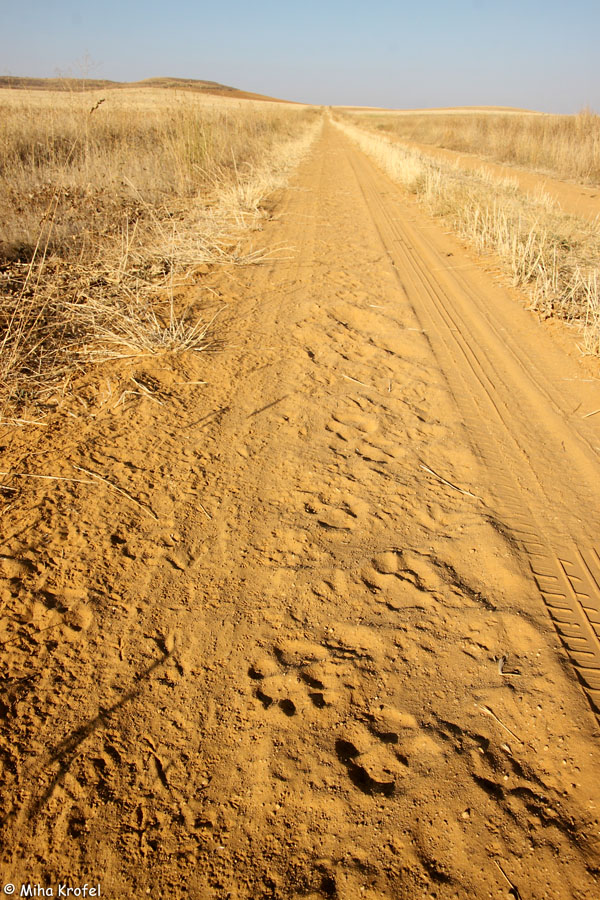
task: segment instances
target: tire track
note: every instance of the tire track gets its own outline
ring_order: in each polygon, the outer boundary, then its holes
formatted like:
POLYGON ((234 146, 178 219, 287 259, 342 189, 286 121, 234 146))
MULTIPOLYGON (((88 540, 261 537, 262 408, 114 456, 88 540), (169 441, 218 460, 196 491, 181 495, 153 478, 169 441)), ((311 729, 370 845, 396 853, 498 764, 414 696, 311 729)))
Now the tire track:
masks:
POLYGON ((401 194, 358 150, 347 148, 347 154, 370 216, 394 268, 398 280, 424 330, 461 413, 476 454, 492 474, 491 505, 495 516, 509 530, 527 558, 542 598, 595 711, 600 713, 600 567, 597 543, 600 498, 593 482, 597 477, 597 457, 586 435, 574 432, 534 363, 527 361, 528 348, 513 334, 508 336, 490 308, 482 314, 476 291, 465 274, 455 275, 430 241, 401 216, 401 194))

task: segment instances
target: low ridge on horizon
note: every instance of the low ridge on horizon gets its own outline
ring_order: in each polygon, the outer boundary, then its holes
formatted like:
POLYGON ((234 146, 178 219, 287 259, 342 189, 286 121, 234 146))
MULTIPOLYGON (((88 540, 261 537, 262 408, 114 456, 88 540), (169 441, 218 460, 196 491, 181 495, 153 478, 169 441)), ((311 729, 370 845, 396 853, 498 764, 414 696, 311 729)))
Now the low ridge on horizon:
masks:
MULTIPOLYGON (((155 88, 178 89, 218 96, 226 96, 239 99, 250 99, 298 105, 304 105, 297 101, 259 93, 220 83, 214 80, 167 76, 155 76, 130 82, 104 79, 65 76, 41 77, 6 75, 0 75, 0 89, 33 90, 52 90, 65 91, 77 89, 84 91, 107 89, 138 88, 155 88)), ((511 106, 436 106, 415 108, 352 104, 333 104, 332 108, 351 110, 364 110, 414 113, 425 112, 481 111, 500 112, 519 112, 543 114, 538 111, 511 106)))
POLYGON ((289 103, 297 102, 241 89, 210 80, 164 76, 158 76, 130 82, 125 82, 107 79, 64 77, 37 77, 6 75, 0 75, 0 88, 23 90, 72 90, 76 88, 83 90, 156 87, 180 89, 221 96, 228 96, 240 99, 251 99, 289 103))

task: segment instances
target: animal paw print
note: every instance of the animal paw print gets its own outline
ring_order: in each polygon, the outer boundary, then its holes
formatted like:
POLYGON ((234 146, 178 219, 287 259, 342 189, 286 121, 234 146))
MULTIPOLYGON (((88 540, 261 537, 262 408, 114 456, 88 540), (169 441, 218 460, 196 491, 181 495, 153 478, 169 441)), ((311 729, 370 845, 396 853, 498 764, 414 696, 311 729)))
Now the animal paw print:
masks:
POLYGON ((400 737, 404 729, 417 726, 412 717, 381 706, 379 713, 368 717, 370 721, 368 728, 359 723, 353 723, 342 730, 335 744, 336 756, 346 768, 350 779, 355 786, 364 793, 370 795, 381 794, 388 797, 393 795, 409 770, 408 760, 402 753, 400 747, 400 737))
POLYGON ((349 656, 349 651, 338 642, 327 646, 303 640, 287 640, 276 645, 274 656, 264 655, 254 660, 248 674, 256 683, 253 696, 268 710, 278 710, 289 717, 312 710, 314 722, 326 730, 325 743, 345 768, 350 781, 365 794, 392 796, 409 770, 409 761, 402 748, 413 739, 417 724, 413 715, 379 703, 375 706, 365 705, 360 710, 359 693, 355 690, 344 692, 344 686, 349 688, 361 659, 368 654, 365 648, 357 649, 349 656), (315 709, 323 711, 325 716, 314 719, 315 709))
POLYGON ((368 514, 369 508, 367 503, 348 494, 340 493, 337 497, 327 497, 321 496, 313 502, 306 504, 305 508, 308 513, 316 516, 317 523, 323 530, 340 531, 350 531, 354 529, 361 519, 368 514))
POLYGON ((333 703, 333 692, 328 690, 330 661, 327 648, 313 642, 301 640, 283 641, 275 647, 275 658, 265 655, 254 660, 248 672, 249 676, 258 683, 254 692, 256 698, 261 701, 266 710, 276 705, 287 716, 292 717, 300 710, 307 708, 309 702, 315 707, 320 709, 333 703))

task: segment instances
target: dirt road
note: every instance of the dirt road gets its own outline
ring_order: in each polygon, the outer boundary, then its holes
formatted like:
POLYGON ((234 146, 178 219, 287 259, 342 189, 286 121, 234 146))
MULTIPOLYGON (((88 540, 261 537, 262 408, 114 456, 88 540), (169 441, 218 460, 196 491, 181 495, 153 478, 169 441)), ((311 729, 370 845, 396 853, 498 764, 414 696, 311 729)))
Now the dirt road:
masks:
POLYGON ((325 131, 259 239, 282 249, 265 265, 206 278, 219 297, 226 348, 217 355, 131 364, 140 390, 81 421, 63 415, 25 456, 17 437, 3 438, 14 467, 80 481, 23 481, 22 494, 6 516, 2 635, 7 683, 2 709, 3 878, 16 884, 101 883, 103 898, 253 898, 597 898, 600 857, 598 721, 591 707, 600 705, 598 414, 600 381, 590 375, 455 242, 421 212, 328 122, 325 131))

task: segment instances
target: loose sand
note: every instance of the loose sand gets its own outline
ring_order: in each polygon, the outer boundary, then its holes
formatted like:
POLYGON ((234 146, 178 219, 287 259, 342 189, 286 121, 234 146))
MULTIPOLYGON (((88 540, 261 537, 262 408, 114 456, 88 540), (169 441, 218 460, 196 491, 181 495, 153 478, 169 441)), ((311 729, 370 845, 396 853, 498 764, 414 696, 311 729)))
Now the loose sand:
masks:
POLYGON ((131 361, 118 371, 137 380, 125 396, 112 369, 82 389, 79 416, 66 406, 48 415, 45 428, 2 429, 3 470, 79 480, 4 479, 1 716, 3 880, 19 884, 101 883, 103 898, 461 898, 596 899, 600 893, 599 778, 600 649, 598 416, 600 383, 470 256, 329 124, 259 239, 286 248, 260 267, 207 274, 227 346, 220 354, 131 361))

